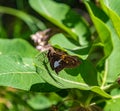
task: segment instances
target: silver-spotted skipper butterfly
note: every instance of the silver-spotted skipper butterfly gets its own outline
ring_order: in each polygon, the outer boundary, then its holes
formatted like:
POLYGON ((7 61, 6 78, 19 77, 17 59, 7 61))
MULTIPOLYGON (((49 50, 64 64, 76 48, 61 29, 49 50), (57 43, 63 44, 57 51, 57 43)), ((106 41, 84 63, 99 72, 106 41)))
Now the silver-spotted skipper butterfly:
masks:
POLYGON ((58 71, 59 73, 62 69, 67 68, 73 68, 79 65, 80 63, 80 61, 79 61, 77 56, 71 56, 67 54, 67 53, 62 51, 56 50, 55 51, 49 50, 48 55, 47 56, 50 63, 50 65, 53 71, 54 69, 55 71, 58 75, 58 71))

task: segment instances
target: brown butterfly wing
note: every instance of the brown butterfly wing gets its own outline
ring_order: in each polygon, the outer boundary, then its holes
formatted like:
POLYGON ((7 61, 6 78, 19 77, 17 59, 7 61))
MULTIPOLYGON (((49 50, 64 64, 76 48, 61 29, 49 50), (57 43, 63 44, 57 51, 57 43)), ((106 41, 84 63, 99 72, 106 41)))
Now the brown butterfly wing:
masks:
POLYGON ((64 59, 65 65, 66 63, 65 68, 73 68, 79 65, 80 63, 79 59, 75 56, 71 56, 67 55, 64 59))
POLYGON ((65 55, 65 57, 60 59, 62 61, 59 62, 59 66, 55 68, 54 68, 56 73, 57 73, 63 69, 66 68, 73 68, 79 65, 80 63, 79 59, 75 56, 71 56, 65 55))
POLYGON ((76 56, 72 56, 68 55, 64 52, 58 52, 60 51, 53 52, 49 51, 48 53, 48 57, 50 64, 50 65, 53 71, 54 69, 55 71, 58 75, 58 71, 59 73, 62 69, 67 68, 72 68, 77 66, 81 63, 80 62, 76 56), (57 66, 56 64, 57 62, 57 66))

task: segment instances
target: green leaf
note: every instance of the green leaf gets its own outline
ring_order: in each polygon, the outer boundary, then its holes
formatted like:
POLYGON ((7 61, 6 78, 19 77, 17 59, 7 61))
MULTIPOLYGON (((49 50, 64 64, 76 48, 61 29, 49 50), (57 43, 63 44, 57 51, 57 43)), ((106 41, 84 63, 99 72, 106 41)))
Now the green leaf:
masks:
POLYGON ((59 72, 59 75, 56 74, 54 70, 53 72, 49 65, 48 61, 43 53, 39 54, 41 55, 36 56, 34 63, 35 63, 37 72, 38 72, 43 79, 44 80, 48 83, 56 87, 61 89, 76 88, 82 90, 90 90, 95 92, 104 97, 108 98, 112 97, 98 87, 96 71, 92 65, 92 64, 87 61, 82 61, 80 65, 81 66, 79 66, 75 68, 69 69, 65 69, 59 72))
POLYGON ((93 86, 92 88, 91 86, 91 91, 92 91, 106 98, 110 98, 109 99, 113 97, 107 93, 99 87, 95 86, 93 86))
POLYGON ((120 98, 116 98, 118 99, 112 99, 107 101, 105 107, 104 106, 104 111, 120 111, 120 108, 118 107, 120 104, 120 98))
POLYGON ((88 44, 88 41, 90 34, 88 26, 86 24, 79 15, 70 9, 70 7, 64 4, 55 2, 56 1, 48 0, 29 0, 29 2, 32 8, 38 12, 38 13, 51 22, 60 28, 70 36, 67 36, 73 39, 78 41, 78 37, 79 37, 79 41, 81 44, 82 45, 88 44))
POLYGON ((41 29, 45 29, 46 27, 43 22, 36 18, 22 11, 17 10, 12 8, 1 6, 0 7, 0 13, 4 14, 8 14, 18 17, 26 23, 33 32, 38 30, 38 28, 41 29))
POLYGON ((55 87, 50 85, 51 84, 45 83, 42 79, 38 74, 36 71, 36 69, 33 63, 33 57, 39 52, 36 50, 27 42, 21 39, 12 39, 14 40, 1 39, 0 42, 0 85, 3 86, 8 86, 25 90, 29 90, 37 92, 46 92, 55 91, 59 89, 55 87))
POLYGON ((66 70, 67 71, 63 70, 58 74, 61 76, 56 75, 56 73, 55 72, 51 70, 50 66, 49 66, 47 58, 42 53, 36 57, 34 63, 35 61, 35 63, 37 70, 37 71, 44 80, 48 82, 48 83, 53 85, 59 88, 70 88, 68 87, 73 88, 78 86, 82 89, 89 89, 89 86, 88 85, 84 83, 83 79, 82 79, 80 74, 78 74, 79 72, 79 68, 76 69, 75 67, 76 72, 73 76, 73 74, 68 74, 66 73, 71 73, 71 71, 66 69, 66 70), (81 81, 81 83, 77 82, 80 81, 81 81))
POLYGON ((107 59, 106 64, 106 75, 104 75, 108 78, 105 79, 105 83, 110 83, 114 82, 117 78, 120 72, 120 67, 119 63, 120 57, 119 50, 120 52, 120 42, 119 35, 118 33, 120 32, 116 32, 117 29, 115 28, 119 28, 116 26, 119 25, 119 20, 118 20, 117 21, 113 19, 118 19, 116 16, 117 13, 117 16, 120 15, 119 9, 119 5, 118 5, 120 1, 118 0, 115 1, 111 0, 106 0, 104 1, 100 1, 101 5, 103 8, 103 9, 106 13, 106 14, 112 19, 107 22, 107 26, 109 27, 111 34, 113 46, 113 50, 109 58, 107 59))
POLYGON ((63 34, 57 34, 53 36, 52 37, 49 42, 51 42, 49 43, 53 46, 58 45, 66 49, 68 48, 72 50, 79 48, 79 46, 74 44, 73 42, 66 38, 65 37, 63 34), (61 41, 62 41, 62 42, 61 43, 61 41))
POLYGON ((110 31, 105 23, 100 19, 99 20, 99 16, 105 17, 103 16, 105 16, 103 12, 90 2, 85 2, 85 4, 89 12, 91 18, 97 31, 102 44, 103 44, 104 51, 105 57, 105 58, 109 56, 111 53, 113 48, 112 44, 111 35, 110 31))
POLYGON ((36 49, 32 47, 27 41, 20 39, 15 39, 11 40, 7 39, 0 39, 0 55, 18 55, 22 57, 34 57, 38 52, 39 51, 35 50, 36 49))
MULTIPOLYGON (((119 52, 120 48, 120 41, 116 32, 111 22, 111 20, 109 20, 104 23, 99 19, 97 18, 98 16, 97 17, 93 15, 91 8, 95 10, 96 9, 97 11, 98 7, 97 10, 94 5, 90 5, 92 4, 88 2, 87 4, 86 2, 88 9, 89 11, 90 9, 91 19, 92 17, 94 24, 95 22, 95 26, 97 26, 96 28, 98 31, 99 29, 98 34, 100 33, 100 35, 99 35, 102 41, 104 47, 104 51, 106 55, 104 56, 108 57, 105 62, 105 68, 102 78, 102 83, 101 87, 103 90, 105 86, 106 87, 105 85, 108 83, 112 83, 117 79, 118 75, 120 72, 120 67, 119 62, 120 56, 119 52), (97 19, 97 23, 96 21, 97 19), (109 27, 109 31, 108 29, 109 27)), ((96 13, 93 14, 97 15, 96 13)), ((101 15, 101 13, 98 14, 101 15)))
POLYGON ((119 38, 120 38, 120 26, 119 28, 120 24, 120 16, 119 18, 120 13, 120 11, 119 13, 120 8, 118 4, 120 4, 120 1, 118 0, 115 1, 111 0, 103 0, 105 1, 101 0, 100 2, 102 6, 106 12, 107 14, 111 19, 115 29, 117 33, 119 38))
POLYGON ((85 60, 84 62, 83 60, 79 68, 80 69, 80 73, 85 82, 86 83, 91 86, 95 86, 93 85, 98 86, 97 75, 97 71, 91 62, 85 60))
POLYGON ((43 110, 43 109, 51 107, 52 104, 51 101, 48 99, 49 98, 44 96, 40 94, 39 95, 35 95, 34 97, 27 101, 30 106, 34 108, 32 109, 39 110, 43 110))
POLYGON ((23 59, 18 56, 16 56, 0 55, 0 85, 3 86, 8 86, 20 89, 26 90, 30 90, 31 86, 34 84, 40 83, 44 83, 44 82, 41 78, 36 72, 36 68, 33 65, 32 59, 27 59, 25 58, 23 59))
POLYGON ((53 36, 52 37, 49 42, 50 42, 51 45, 55 47, 59 46, 68 52, 68 54, 79 56, 80 58, 85 59, 88 57, 89 49, 90 51, 90 46, 88 45, 87 44, 85 48, 84 46, 82 47, 81 47, 77 45, 76 46, 73 42, 66 38, 65 37, 63 34, 57 34, 53 36))
POLYGON ((37 94, 30 95, 32 96, 28 99, 27 98, 27 102, 34 110, 38 110, 41 111, 39 110, 43 111, 48 108, 52 108, 50 107, 54 104, 57 104, 58 102, 59 101, 63 98, 59 98, 61 97, 55 93, 49 93, 46 97, 46 92, 45 94, 41 93, 37 93, 37 94))
POLYGON ((120 40, 115 30, 111 24, 109 24, 111 30, 112 36, 112 40, 114 49, 113 50, 110 56, 106 62, 107 74, 107 81, 108 83, 113 82, 116 80, 120 73, 120 64, 119 66, 120 62, 119 64, 120 56, 119 52, 120 50, 120 40))

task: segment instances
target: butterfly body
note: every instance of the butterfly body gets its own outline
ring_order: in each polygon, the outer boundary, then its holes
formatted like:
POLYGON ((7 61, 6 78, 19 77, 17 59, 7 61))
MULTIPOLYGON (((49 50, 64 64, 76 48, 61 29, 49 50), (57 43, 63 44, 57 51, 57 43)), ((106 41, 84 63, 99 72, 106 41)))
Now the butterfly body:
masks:
POLYGON ((47 57, 48 56, 49 63, 50 61, 50 65, 53 71, 54 69, 57 74, 58 74, 58 71, 59 73, 62 69, 67 68, 73 68, 79 65, 80 63, 80 62, 76 56, 72 56, 67 54, 66 52, 60 51, 53 51, 49 50, 47 57))

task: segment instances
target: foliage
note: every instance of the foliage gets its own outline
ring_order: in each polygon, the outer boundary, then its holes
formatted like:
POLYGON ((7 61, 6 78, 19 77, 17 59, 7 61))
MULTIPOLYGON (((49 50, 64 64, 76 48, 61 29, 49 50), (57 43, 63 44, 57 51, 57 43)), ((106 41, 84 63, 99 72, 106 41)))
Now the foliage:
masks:
MULTIPOLYGON (((102 110, 107 111, 112 110, 119 111, 120 109, 118 106, 120 102, 119 87, 119 79, 120 67, 119 62, 120 56, 119 52, 120 48, 120 35, 119 24, 120 20, 119 15, 120 15, 119 8, 119 0, 114 1, 112 0, 100 0, 98 4, 91 1, 83 0, 82 3, 86 8, 82 13, 88 14, 93 24, 84 18, 83 14, 80 13, 72 8, 69 3, 73 3, 74 1, 68 2, 69 5, 54 0, 29 0, 29 10, 36 10, 33 14, 27 9, 23 11, 13 8, 2 6, 0 6, 1 19, 0 24, 1 25, 0 30, 0 81, 1 89, 5 91, 0 93, 3 96, 0 98, 1 106, 0 105, 1 110, 21 110, 24 108, 29 111, 34 110, 39 110, 44 111, 52 109, 54 111, 61 111, 65 110, 74 111, 78 110, 79 111, 100 111, 102 110), (55 47, 58 47, 65 50, 68 54, 77 56, 81 59, 81 63, 78 67, 71 69, 64 69, 57 75, 50 67, 48 60, 46 56, 46 52, 42 53, 38 51, 33 47, 29 37, 31 33, 34 33, 38 30, 43 30, 48 27, 54 27, 58 29, 62 30, 61 33, 55 34, 49 41, 50 44, 55 47), (4 14, 10 14, 19 18, 12 18, 12 24, 7 25, 7 29, 4 24, 6 23, 2 18, 4 18, 4 14), (13 90, 2 86, 8 86, 14 88, 13 90), (18 105, 14 106, 14 101, 18 105), (20 91, 16 89, 20 89, 24 91, 20 91), (8 102, 11 102, 9 107, 8 102), (12 35, 10 32, 12 28, 12 35), (26 91, 29 91, 29 95, 26 91), (37 13, 38 15, 34 14, 37 13), (17 97, 16 99, 15 94, 17 97)), ((18 1, 16 0, 16 4, 18 1)))

